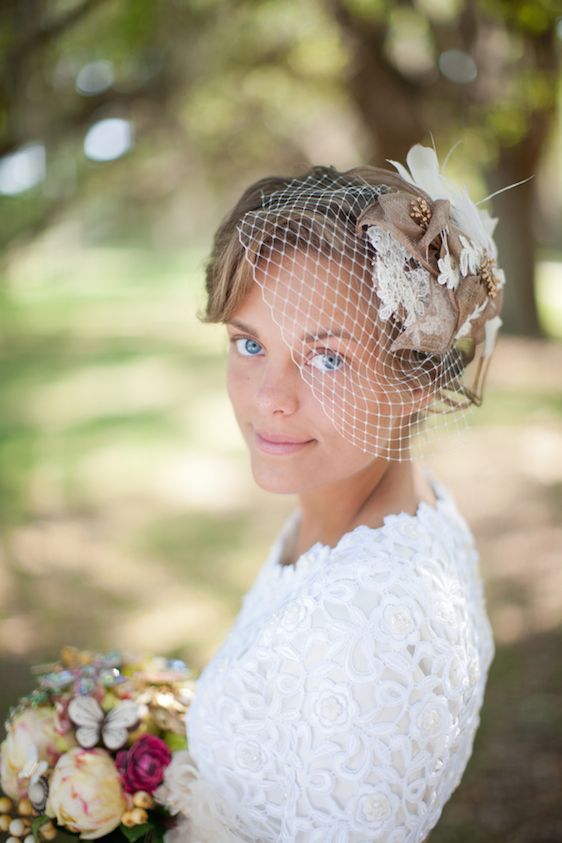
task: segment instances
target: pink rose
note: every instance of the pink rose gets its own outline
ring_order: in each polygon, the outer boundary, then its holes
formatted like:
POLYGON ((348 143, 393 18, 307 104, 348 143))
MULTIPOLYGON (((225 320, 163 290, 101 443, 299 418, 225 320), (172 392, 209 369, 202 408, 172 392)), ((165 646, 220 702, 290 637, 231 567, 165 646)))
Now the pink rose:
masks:
POLYGON ((171 763, 172 753, 163 740, 153 735, 147 734, 137 739, 129 749, 120 751, 116 758, 116 765, 121 775, 124 788, 128 793, 134 793, 140 789, 152 794, 163 781, 165 768, 171 763))

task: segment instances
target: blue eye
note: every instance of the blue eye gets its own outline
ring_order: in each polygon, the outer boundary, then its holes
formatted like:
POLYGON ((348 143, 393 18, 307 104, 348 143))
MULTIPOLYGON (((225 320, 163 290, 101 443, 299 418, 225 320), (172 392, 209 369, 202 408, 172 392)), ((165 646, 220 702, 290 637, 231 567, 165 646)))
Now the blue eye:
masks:
POLYGON ((261 348, 260 343, 253 339, 244 337, 236 338, 232 340, 235 345, 238 352, 243 356, 256 356, 256 352, 255 354, 254 351, 249 351, 248 346, 261 348), (243 343, 243 347, 245 350, 250 352, 246 355, 241 349, 238 343, 243 343))
POLYGON ((331 351, 315 354, 314 361, 318 358, 323 359, 327 364, 328 368, 323 369, 314 362, 311 363, 315 368, 319 368, 323 371, 337 371, 342 368, 345 361, 345 358, 331 351), (339 360, 340 365, 336 365, 339 360))

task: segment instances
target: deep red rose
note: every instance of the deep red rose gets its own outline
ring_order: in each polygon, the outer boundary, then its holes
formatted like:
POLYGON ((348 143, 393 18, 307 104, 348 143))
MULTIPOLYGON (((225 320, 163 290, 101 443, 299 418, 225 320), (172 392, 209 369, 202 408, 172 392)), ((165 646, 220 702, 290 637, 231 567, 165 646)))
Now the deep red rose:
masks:
POLYGON ((133 794, 140 789, 152 794, 163 781, 164 769, 171 763, 172 753, 163 740, 153 735, 147 734, 137 739, 128 750, 121 750, 116 757, 116 765, 121 775, 124 788, 127 792, 133 794))

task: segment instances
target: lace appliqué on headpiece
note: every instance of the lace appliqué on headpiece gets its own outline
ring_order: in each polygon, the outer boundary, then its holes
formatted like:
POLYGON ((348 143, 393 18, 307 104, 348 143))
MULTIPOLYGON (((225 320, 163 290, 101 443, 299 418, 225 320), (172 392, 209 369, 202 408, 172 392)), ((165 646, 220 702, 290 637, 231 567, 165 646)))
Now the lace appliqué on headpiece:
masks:
POLYGON ((377 252, 373 262, 377 293, 383 305, 379 312, 379 317, 385 321, 394 316, 402 320, 404 327, 408 327, 424 314, 429 295, 430 283, 430 273, 409 255, 405 248, 396 242, 390 233, 384 230, 372 226, 367 229, 367 236, 377 252))

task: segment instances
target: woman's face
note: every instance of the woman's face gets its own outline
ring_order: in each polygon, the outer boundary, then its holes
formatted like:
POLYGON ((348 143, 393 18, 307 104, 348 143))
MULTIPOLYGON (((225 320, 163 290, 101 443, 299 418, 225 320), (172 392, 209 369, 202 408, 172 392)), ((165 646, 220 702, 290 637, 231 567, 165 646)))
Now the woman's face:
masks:
POLYGON ((317 254, 305 254, 292 250, 275 265, 257 266, 254 285, 226 324, 229 340, 227 371, 227 389, 239 427, 249 448, 254 478, 260 487, 273 492, 299 494, 327 484, 332 484, 366 468, 375 458, 337 430, 330 415, 347 434, 355 432, 356 443, 363 441, 367 431, 389 438, 389 418, 396 420, 398 407, 403 414, 405 406, 395 390, 385 389, 380 367, 381 353, 372 332, 372 299, 363 298, 366 289, 371 297, 372 285, 360 285, 350 277, 351 265, 332 264, 328 258, 317 254), (278 440, 276 445, 263 440, 278 440), (331 334, 320 338, 326 330, 331 334))

